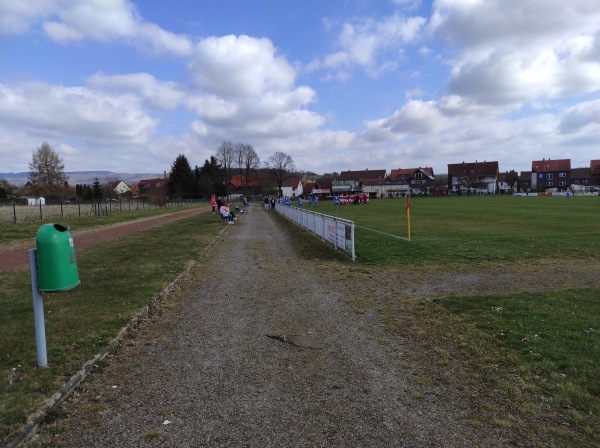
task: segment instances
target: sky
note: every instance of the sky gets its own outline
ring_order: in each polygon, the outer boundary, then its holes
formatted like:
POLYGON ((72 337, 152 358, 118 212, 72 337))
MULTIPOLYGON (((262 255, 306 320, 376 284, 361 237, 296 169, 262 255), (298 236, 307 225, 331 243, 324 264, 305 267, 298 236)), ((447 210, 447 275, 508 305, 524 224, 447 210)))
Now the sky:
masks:
POLYGON ((184 154, 192 166, 202 166, 224 141, 252 145, 263 163, 278 150, 291 156, 298 170, 326 173, 354 170, 432 167, 436 174, 446 173, 448 163, 498 161, 500 170, 530 170, 533 159, 571 159, 571 167, 589 167, 591 159, 600 159, 600 5, 597 0, 193 0, 47 0, 0 0, 0 172, 28 172, 33 153, 44 142, 48 142, 64 161, 66 171, 108 170, 113 172, 168 173, 178 155, 184 154))

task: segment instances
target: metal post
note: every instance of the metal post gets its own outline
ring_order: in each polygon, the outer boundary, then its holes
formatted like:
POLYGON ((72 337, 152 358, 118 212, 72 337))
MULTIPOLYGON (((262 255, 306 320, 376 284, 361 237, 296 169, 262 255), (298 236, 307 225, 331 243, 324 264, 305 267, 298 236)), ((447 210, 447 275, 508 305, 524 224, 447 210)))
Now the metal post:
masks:
POLYGON ((40 368, 44 368, 48 367, 47 358, 46 341, 44 315, 43 302, 43 298, 41 293, 38 288, 37 255, 37 249, 29 249, 31 273, 32 287, 34 314, 37 354, 37 366, 40 368))

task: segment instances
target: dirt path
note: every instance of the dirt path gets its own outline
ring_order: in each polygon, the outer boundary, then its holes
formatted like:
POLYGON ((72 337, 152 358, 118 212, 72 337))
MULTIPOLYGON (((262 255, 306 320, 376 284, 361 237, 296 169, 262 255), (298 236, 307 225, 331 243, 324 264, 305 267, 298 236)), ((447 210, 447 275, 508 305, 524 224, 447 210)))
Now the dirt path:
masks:
MULTIPOLYGON (((209 207, 203 207, 183 211, 171 213, 164 215, 140 219, 133 222, 123 223, 80 232, 75 229, 71 230, 75 243, 76 250, 82 249, 127 235, 159 226, 181 219, 193 216, 208 211, 209 207)), ((8 271, 29 264, 28 250, 35 247, 35 235, 30 242, 0 247, 0 272, 8 271)))
MULTIPOLYGON (((469 422, 481 401, 473 391, 463 390, 456 383, 416 383, 409 378, 418 364, 413 357, 432 350, 419 345, 418 338, 396 341, 387 341, 377 314, 356 312, 348 306, 350 282, 341 289, 335 277, 300 259, 292 250, 284 234, 269 213, 255 209, 231 227, 189 275, 183 288, 129 341, 102 371, 97 371, 61 407, 58 418, 43 429, 28 446, 93 447, 196 447, 200 446, 299 447, 314 446, 463 447, 547 446, 541 433, 532 432, 529 437, 490 422, 474 425, 469 422)), ((356 286, 354 294, 365 295, 365 286, 356 286)))

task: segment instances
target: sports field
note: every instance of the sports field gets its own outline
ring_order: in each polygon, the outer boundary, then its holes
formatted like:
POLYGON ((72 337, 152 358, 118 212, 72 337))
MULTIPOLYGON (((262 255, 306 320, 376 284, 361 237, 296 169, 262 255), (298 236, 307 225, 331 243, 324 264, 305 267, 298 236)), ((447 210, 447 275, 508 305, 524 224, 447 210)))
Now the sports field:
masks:
POLYGON ((537 260, 543 258, 577 258, 584 264, 588 258, 597 258, 600 253, 600 197, 537 197, 482 196, 461 198, 411 198, 410 220, 411 224, 411 242, 407 241, 408 233, 404 199, 382 199, 371 200, 368 205, 342 205, 337 212, 331 201, 320 201, 318 209, 314 207, 307 209, 352 220, 356 225, 356 251, 359 261, 371 263, 396 264, 417 264, 434 262, 453 263, 464 261, 484 261, 537 260))

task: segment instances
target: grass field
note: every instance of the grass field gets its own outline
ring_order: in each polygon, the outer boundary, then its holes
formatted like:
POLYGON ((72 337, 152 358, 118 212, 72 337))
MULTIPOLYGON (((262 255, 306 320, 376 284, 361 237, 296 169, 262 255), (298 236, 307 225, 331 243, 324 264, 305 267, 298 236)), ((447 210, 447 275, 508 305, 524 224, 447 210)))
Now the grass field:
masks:
POLYGON ((600 253, 600 197, 536 197, 481 196, 461 198, 411 198, 411 242, 407 241, 407 219, 404 199, 371 200, 369 204, 341 206, 338 212, 330 201, 321 201, 318 208, 308 209, 354 221, 356 225, 356 251, 358 259, 365 263, 385 264, 456 263, 467 261, 490 261, 535 260, 541 258, 575 257, 583 262, 589 258, 597 258, 600 253))
MULTIPOLYGON (((529 412, 554 421, 551 430, 572 446, 600 446, 600 404, 600 279, 598 287, 563 289, 532 294, 517 290, 509 294, 474 295, 468 290, 432 301, 414 297, 377 304, 365 297, 360 305, 365 313, 370 307, 379 314, 390 337, 417 337, 443 360, 459 359, 463 364, 503 366, 506 377, 516 381, 532 396, 529 412)), ((600 197, 557 198, 474 197, 468 198, 412 198, 410 242, 406 240, 407 226, 403 200, 374 200, 367 206, 345 206, 335 212, 333 204, 322 200, 317 211, 350 219, 356 223, 356 263, 290 223, 281 223, 304 258, 339 263, 345 272, 372 277, 381 269, 393 274, 394 270, 419 269, 468 270, 491 264, 498 267, 549 260, 565 265, 567 273, 581 264, 600 268, 600 197)), ((223 225, 208 213, 79 252, 77 262, 87 281, 71 292, 50 297, 46 302, 49 369, 35 369, 35 346, 29 272, 26 267, 0 275, 0 441, 100 349, 134 315, 183 270, 190 260, 195 260, 223 225)), ((40 224, 18 230, 13 226, 0 226, 0 244, 31 238, 40 224)), ((97 217, 86 221, 65 223, 78 228, 98 225, 97 217)), ((104 224, 134 217, 128 214, 105 217, 104 224)), ((263 213, 255 204, 251 213, 263 213)))
MULTIPOLYGON (((376 309, 390 336, 399 339, 418 336, 421 343, 429 346, 436 355, 430 362, 440 364, 442 370, 450 369, 448 364, 458 358, 466 364, 471 361, 478 381, 511 394, 518 384, 532 398, 526 411, 547 422, 551 432, 564 440, 568 446, 600 446, 600 321, 600 197, 502 197, 440 198, 411 198, 411 241, 407 241, 407 219, 404 200, 373 200, 366 206, 341 206, 337 212, 332 203, 320 201, 318 212, 353 220, 356 225, 356 263, 348 262, 352 277, 359 281, 377 274, 380 269, 393 273, 396 268, 412 270, 427 269, 469 272, 488 267, 504 270, 540 265, 558 265, 569 287, 532 294, 517 290, 506 294, 474 294, 468 290, 431 301, 407 297, 378 304, 372 299, 356 299, 356 308, 363 312, 376 309), (597 287, 572 287, 570 276, 584 266, 598 272, 597 287)), ((319 249, 305 242, 297 247, 310 259, 319 249)), ((509 416, 498 425, 520 425, 509 416)), ((467 387, 478 388, 469 380, 465 380, 467 387)))
MULTIPOLYGON (((78 266, 82 285, 67 293, 44 295, 44 305, 49 369, 37 369, 34 325, 29 266, 0 274, 0 369, 0 441, 24 422, 27 416, 52 394, 115 336, 122 327, 183 271, 188 263, 199 258, 203 249, 224 226, 210 212, 77 252, 78 266)), ((94 221, 84 218, 81 223, 69 221, 79 229, 94 225, 94 221)), ((112 224, 116 218, 114 214, 109 220, 112 224)), ((132 218, 129 214, 120 217, 132 218)))

